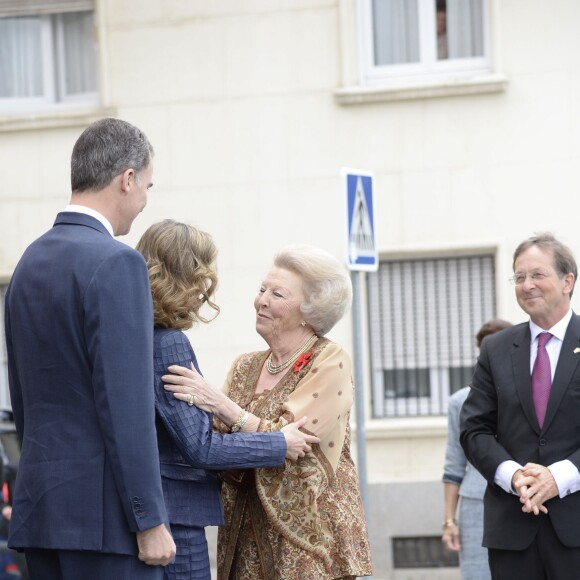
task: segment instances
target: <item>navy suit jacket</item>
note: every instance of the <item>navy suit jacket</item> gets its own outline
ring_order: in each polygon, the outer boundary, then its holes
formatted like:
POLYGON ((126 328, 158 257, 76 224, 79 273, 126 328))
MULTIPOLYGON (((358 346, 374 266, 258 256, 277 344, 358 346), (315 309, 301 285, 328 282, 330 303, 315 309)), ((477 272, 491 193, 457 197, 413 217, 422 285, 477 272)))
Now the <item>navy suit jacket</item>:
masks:
POLYGON ((208 470, 218 470, 282 466, 285 459, 286 445, 283 433, 252 433, 222 434, 213 432, 213 415, 177 399, 163 388, 162 376, 168 373, 168 366, 175 364, 190 368, 192 361, 196 369, 200 372, 196 358, 188 338, 181 331, 156 328, 154 334, 155 399, 157 418, 157 431, 161 465, 162 481, 170 523, 191 526, 223 525, 223 511, 220 496, 220 485, 216 474, 208 470))
MULTIPOLYGON (((566 458, 580 470, 580 350, 580 317, 573 314, 565 335, 554 376, 544 423, 541 429, 536 418, 531 392, 530 349, 531 336, 528 323, 520 324, 487 337, 483 342, 473 378, 472 387, 461 411, 461 442, 468 458, 488 481, 484 502, 485 511, 483 545, 490 548, 521 550, 529 546, 536 534, 542 517, 522 512, 518 495, 506 492, 493 482, 498 465, 511 458, 522 465, 531 462, 546 466, 566 458)), ((564 498, 556 497, 546 502, 552 524, 561 542, 567 547, 580 547, 580 493, 563 490, 564 498)))
POLYGON ((167 521, 162 492, 158 452, 154 423, 152 305, 147 269, 142 255, 115 239, 97 219, 81 213, 60 212, 52 229, 29 246, 16 268, 7 291, 5 317, 11 399, 22 450, 16 484, 9 539, 10 547, 85 550, 130 554, 137 554, 136 533, 167 521))

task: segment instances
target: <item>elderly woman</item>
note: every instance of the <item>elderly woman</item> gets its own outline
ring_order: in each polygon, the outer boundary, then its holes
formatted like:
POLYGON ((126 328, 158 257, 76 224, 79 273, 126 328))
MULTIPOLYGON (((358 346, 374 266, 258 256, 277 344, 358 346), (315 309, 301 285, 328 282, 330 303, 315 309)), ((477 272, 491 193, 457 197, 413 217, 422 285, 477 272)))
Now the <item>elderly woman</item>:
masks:
POLYGON ((263 281, 254 302, 257 331, 270 347, 266 351, 244 354, 234 362, 222 391, 213 389, 196 373, 186 368, 170 367, 171 375, 163 376, 167 388, 177 399, 194 403, 213 412, 222 431, 276 432, 304 414, 309 418, 303 429, 321 438, 312 453, 292 464, 288 462, 282 468, 259 468, 226 475, 222 491, 226 521, 218 536, 218 576, 219 580, 280 579, 336 579, 370 575, 372 571, 368 538, 356 472, 350 453, 349 415, 353 401, 353 388, 350 359, 344 349, 323 337, 341 318, 351 301, 352 292, 349 275, 338 260, 322 250, 310 246, 295 245, 284 248, 276 257, 273 266, 263 281))
POLYGON ((223 524, 223 514, 219 494, 219 479, 207 469, 252 468, 283 465, 285 456, 294 460, 310 449, 309 443, 319 440, 299 431, 306 418, 290 425, 281 433, 264 433, 228 435, 213 433, 213 416, 197 407, 184 405, 163 389, 161 377, 171 364, 199 367, 191 345, 182 330, 189 329, 195 321, 209 322, 199 314, 201 307, 206 304, 217 312, 219 307, 211 300, 217 281, 215 270, 216 248, 210 235, 186 224, 165 220, 152 226, 144 233, 137 246, 147 262, 154 305, 154 356, 156 423, 163 489, 171 529, 177 548, 176 560, 164 569, 165 578, 210 580, 210 566, 204 526, 223 524))

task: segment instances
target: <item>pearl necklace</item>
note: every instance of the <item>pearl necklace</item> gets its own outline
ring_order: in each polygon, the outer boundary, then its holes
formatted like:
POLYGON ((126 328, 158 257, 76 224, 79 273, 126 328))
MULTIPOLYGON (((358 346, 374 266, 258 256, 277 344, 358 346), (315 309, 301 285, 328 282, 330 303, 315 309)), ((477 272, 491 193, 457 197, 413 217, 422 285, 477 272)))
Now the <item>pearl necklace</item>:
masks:
POLYGON ((296 361, 298 357, 310 347, 318 338, 316 335, 312 335, 307 341, 300 346, 288 360, 280 365, 276 366, 272 365, 272 351, 266 361, 266 365, 267 371, 271 374, 276 374, 287 368, 296 361))

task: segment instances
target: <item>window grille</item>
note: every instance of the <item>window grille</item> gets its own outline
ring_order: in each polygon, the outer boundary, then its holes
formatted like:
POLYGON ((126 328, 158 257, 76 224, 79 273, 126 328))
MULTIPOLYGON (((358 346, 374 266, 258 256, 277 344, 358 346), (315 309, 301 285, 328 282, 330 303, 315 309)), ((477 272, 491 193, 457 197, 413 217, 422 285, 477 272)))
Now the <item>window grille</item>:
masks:
POLYGON ((449 567, 458 567, 459 563, 457 553, 446 550, 442 544, 440 535, 433 537, 396 537, 392 539, 393 546, 394 568, 426 568, 449 567))
POLYGON ((373 373, 373 417, 440 415, 446 414, 449 395, 469 383, 477 355, 475 336, 482 324, 496 317, 495 282, 495 264, 493 254, 445 258, 381 261, 378 272, 370 274, 368 286, 372 367, 373 373))

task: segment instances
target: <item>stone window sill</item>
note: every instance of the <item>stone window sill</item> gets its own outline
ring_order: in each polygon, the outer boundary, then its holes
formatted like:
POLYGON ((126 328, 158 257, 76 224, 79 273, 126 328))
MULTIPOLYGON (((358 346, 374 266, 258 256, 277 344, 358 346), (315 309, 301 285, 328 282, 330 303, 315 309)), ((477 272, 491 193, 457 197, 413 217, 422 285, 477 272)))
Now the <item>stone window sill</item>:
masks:
POLYGON ((343 87, 335 91, 334 95, 337 103, 343 106, 382 102, 399 101, 456 96, 462 96, 505 92, 508 82, 505 76, 496 74, 469 78, 462 78, 450 80, 433 80, 416 84, 409 83, 405 84, 374 86, 355 86, 343 87))
POLYGON ((0 132, 8 132, 47 129, 70 127, 82 127, 87 126, 94 121, 104 117, 111 117, 116 115, 116 109, 111 107, 94 107, 90 108, 68 109, 57 109, 42 111, 20 112, 10 114, 4 113, 0 113, 0 132))

